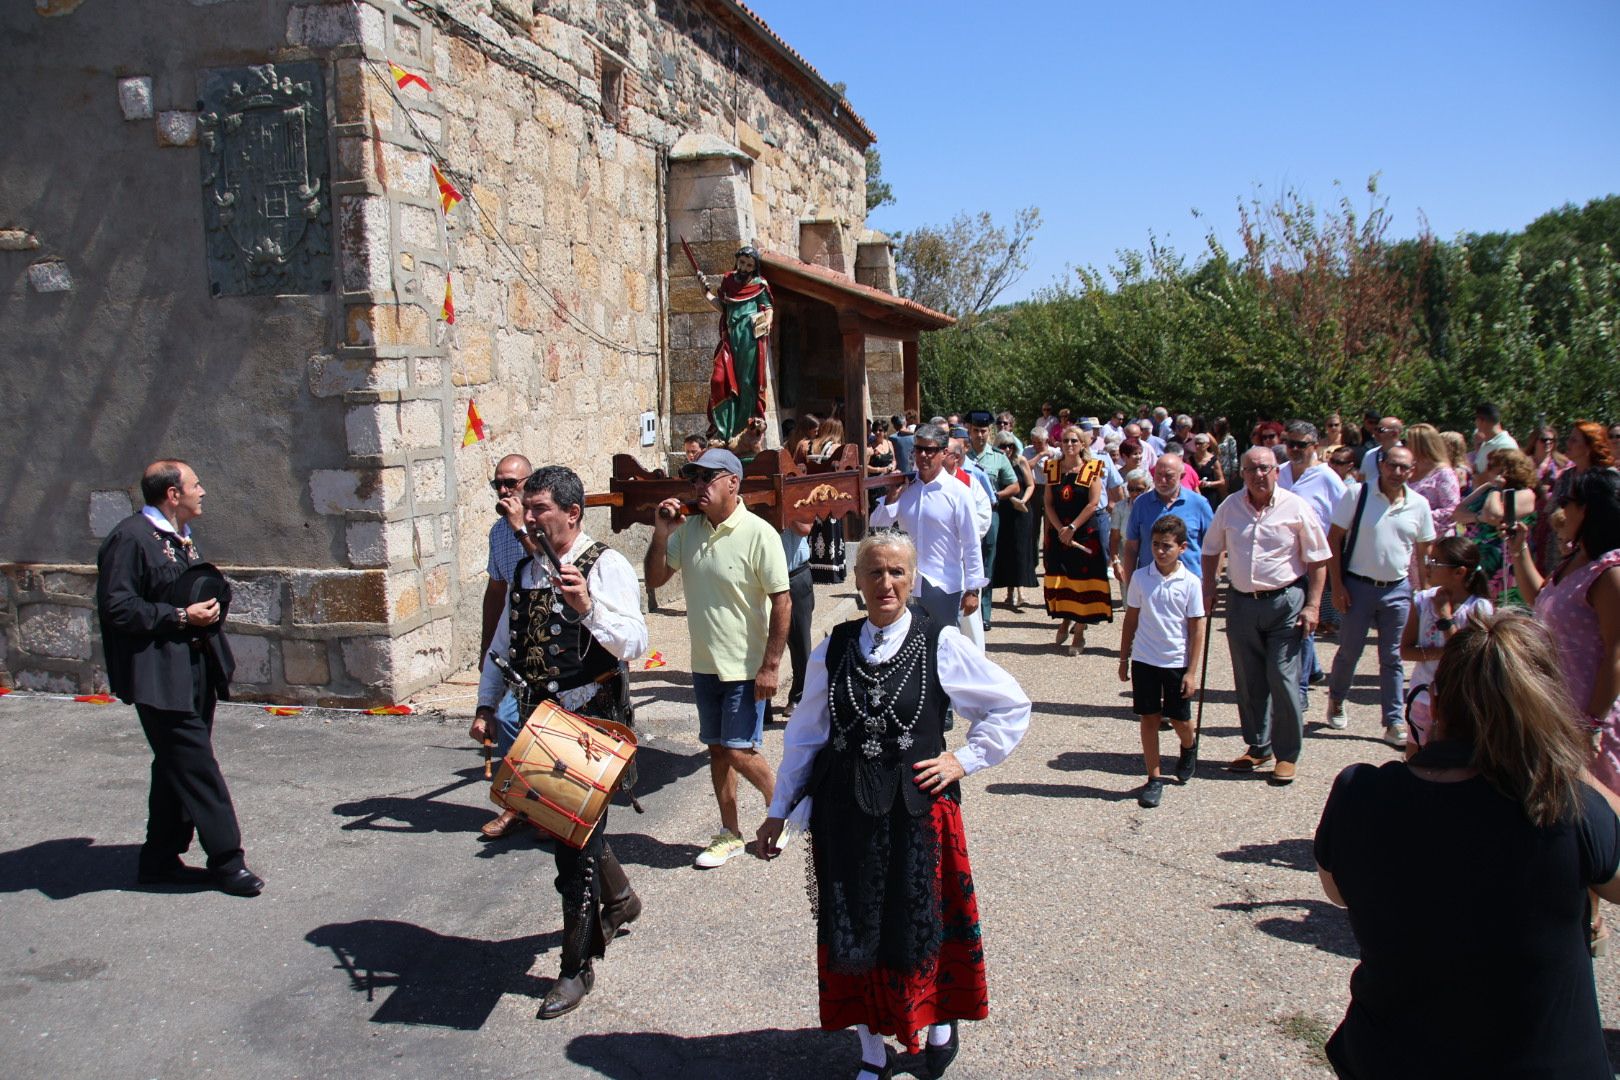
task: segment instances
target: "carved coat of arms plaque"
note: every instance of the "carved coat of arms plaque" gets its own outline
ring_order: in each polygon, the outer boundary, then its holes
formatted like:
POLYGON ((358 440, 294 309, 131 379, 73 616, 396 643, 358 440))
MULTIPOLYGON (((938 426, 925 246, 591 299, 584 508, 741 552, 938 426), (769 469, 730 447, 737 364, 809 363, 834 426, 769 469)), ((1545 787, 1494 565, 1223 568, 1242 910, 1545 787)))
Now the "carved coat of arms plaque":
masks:
POLYGON ((321 65, 312 61, 286 64, 207 70, 200 74, 199 130, 209 282, 212 295, 319 294, 330 290, 333 277, 332 236, 324 77, 321 65))

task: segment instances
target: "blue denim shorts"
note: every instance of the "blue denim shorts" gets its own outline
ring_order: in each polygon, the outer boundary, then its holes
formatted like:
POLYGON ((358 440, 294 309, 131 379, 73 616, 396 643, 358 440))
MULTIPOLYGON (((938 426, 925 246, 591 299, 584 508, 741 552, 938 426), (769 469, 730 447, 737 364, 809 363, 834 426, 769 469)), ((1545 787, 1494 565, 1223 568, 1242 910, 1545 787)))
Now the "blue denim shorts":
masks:
POLYGON ((755 685, 753 681, 723 681, 713 674, 693 672, 693 683, 700 723, 699 740, 710 746, 720 745, 735 749, 757 749, 761 746, 766 702, 755 699, 755 685))

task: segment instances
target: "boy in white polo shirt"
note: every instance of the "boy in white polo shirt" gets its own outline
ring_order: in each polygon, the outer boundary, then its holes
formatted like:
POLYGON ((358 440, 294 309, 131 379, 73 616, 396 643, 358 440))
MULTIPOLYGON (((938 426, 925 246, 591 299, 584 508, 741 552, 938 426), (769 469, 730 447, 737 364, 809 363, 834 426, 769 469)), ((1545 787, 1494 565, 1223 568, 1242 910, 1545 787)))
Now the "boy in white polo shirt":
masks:
POLYGON ((1160 719, 1169 719, 1179 739, 1180 752, 1174 776, 1184 786, 1196 771, 1197 745, 1190 721, 1189 699, 1198 689, 1199 676, 1192 661, 1201 654, 1206 627, 1201 582, 1179 561, 1188 544, 1185 522, 1175 515, 1164 515, 1154 524, 1150 535, 1152 562, 1131 576, 1126 597, 1127 611, 1121 637, 1119 679, 1132 683, 1133 707, 1140 719, 1140 731, 1147 781, 1137 792, 1140 807, 1151 808, 1159 806, 1165 783, 1160 771, 1160 719))

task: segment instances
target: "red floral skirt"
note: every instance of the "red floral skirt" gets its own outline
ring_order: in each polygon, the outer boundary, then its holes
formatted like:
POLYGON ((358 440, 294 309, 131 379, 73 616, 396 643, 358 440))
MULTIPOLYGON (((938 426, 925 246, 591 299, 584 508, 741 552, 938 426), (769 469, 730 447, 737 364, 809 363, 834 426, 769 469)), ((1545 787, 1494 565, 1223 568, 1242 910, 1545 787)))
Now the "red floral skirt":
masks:
POLYGON ((829 970, 826 946, 817 949, 821 1023, 824 1030, 840 1030, 862 1023, 874 1032, 899 1039, 911 1054, 920 1051, 919 1031, 927 1026, 955 1020, 982 1020, 988 1015, 987 985, 976 899, 958 802, 942 798, 933 803, 932 820, 939 842, 938 894, 945 933, 938 955, 915 971, 897 971, 880 965, 863 974, 845 974, 829 970))

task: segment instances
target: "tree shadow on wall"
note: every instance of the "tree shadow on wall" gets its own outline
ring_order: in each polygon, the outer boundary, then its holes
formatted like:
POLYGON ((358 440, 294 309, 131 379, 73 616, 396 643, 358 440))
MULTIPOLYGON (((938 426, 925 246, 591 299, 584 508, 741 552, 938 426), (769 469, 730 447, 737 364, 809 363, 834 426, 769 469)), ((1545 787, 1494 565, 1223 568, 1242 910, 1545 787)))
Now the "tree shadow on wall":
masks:
POLYGON ((539 1001, 553 981, 528 974, 538 954, 560 945, 561 931, 496 941, 442 935, 414 924, 391 920, 364 920, 323 925, 305 935, 306 942, 333 951, 335 969, 347 974, 351 991, 364 995, 368 1004, 376 1001, 380 990, 387 995, 370 1018, 371 1023, 436 1026, 464 1030, 479 1030, 505 993, 522 993, 539 1001))

